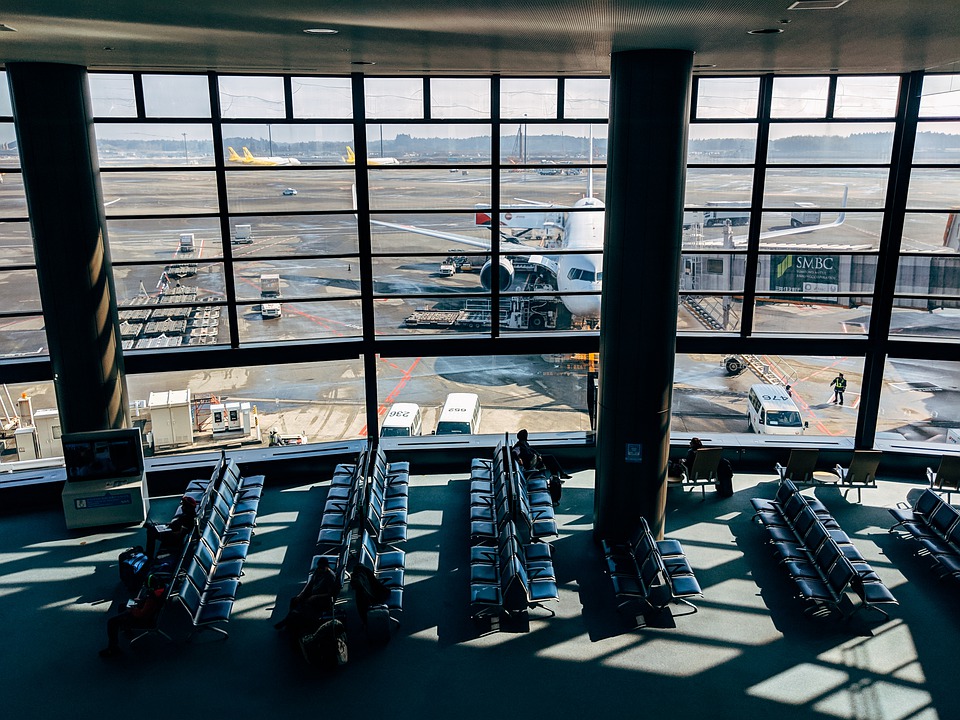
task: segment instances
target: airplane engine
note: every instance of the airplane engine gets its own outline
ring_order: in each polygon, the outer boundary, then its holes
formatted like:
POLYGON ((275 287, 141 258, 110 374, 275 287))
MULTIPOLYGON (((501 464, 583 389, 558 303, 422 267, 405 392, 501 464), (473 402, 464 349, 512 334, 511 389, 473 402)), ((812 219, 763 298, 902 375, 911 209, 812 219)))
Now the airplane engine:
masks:
MULTIPOLYGON (((501 258, 499 262, 499 268, 498 277, 500 290, 505 291, 511 286, 515 273, 513 264, 507 258, 501 258)), ((490 290, 492 287, 494 274, 492 264, 492 260, 488 260, 481 269, 480 274, 480 282, 485 290, 490 290)))

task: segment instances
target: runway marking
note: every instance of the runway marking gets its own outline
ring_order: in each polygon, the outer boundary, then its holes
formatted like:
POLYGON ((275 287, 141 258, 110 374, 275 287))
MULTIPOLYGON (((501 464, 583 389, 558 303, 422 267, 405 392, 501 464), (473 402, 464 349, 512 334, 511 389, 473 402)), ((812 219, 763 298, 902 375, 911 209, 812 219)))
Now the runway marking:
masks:
MULTIPOLYGON (((422 359, 421 357, 416 357, 410 367, 403 371, 401 377, 391 392, 384 398, 384 402, 378 405, 377 415, 380 417, 386 412, 388 406, 393 404, 401 391, 411 378, 413 371, 422 359)), ((385 359, 381 359, 382 362, 395 369, 400 369, 397 365, 385 359)), ((364 425, 359 434, 362 436, 367 436, 367 425, 364 425)))

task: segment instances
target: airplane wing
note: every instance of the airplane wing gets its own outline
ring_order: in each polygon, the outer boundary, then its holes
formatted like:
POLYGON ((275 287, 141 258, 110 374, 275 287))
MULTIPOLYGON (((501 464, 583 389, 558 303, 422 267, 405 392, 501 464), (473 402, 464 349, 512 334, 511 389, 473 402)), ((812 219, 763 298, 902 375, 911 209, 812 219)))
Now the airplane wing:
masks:
MULTIPOLYGON (((371 220, 371 224, 444 240, 489 251, 491 246, 490 242, 464 235, 408 225, 399 224, 376 220, 371 220)), ((527 245, 515 239, 503 238, 502 243, 508 245, 511 249, 515 247, 524 252, 539 253, 543 251, 543 247, 527 245)))
MULTIPOLYGON (((759 240, 761 241, 793 235, 809 233, 840 226, 845 222, 845 209, 847 201, 848 191, 848 187, 845 185, 841 206, 841 210, 836 220, 831 223, 787 228, 779 230, 769 230, 760 233, 759 240)), ((748 241, 748 235, 741 235, 732 237, 732 241, 734 245, 745 245, 748 241)))

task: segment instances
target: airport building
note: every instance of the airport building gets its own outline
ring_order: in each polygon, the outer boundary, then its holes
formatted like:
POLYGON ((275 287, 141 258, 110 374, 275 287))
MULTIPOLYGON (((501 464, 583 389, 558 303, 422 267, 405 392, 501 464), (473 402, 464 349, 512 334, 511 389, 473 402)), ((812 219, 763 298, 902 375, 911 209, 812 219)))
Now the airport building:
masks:
MULTIPOLYGON (((740 475, 771 468, 792 448, 818 448, 832 466, 859 450, 882 450, 890 477, 917 479, 960 443, 960 61, 956 11, 923 3, 868 19, 862 0, 755 1, 735 10, 698 3, 617 3, 602 9, 569 3, 509 9, 495 3, 441 11, 424 3, 409 11, 368 3, 335 12, 254 4, 249 14, 177 4, 182 22, 143 9, 29 11, 0 21, 0 416, 4 443, 0 489, 28 514, 64 484, 62 436, 139 427, 156 510, 224 452, 278 488, 270 503, 278 529, 289 530, 334 468, 371 441, 422 476, 423 524, 440 539, 456 533, 438 519, 464 513, 434 472, 469 476, 470 461, 522 426, 572 470, 568 515, 580 514, 592 538, 630 536, 643 515, 658 538, 680 525, 699 546, 698 570, 739 551, 735 575, 713 579, 732 605, 756 601, 750 547, 723 548, 725 523, 750 534, 749 503, 716 513, 669 486, 668 469, 695 435, 726 449, 740 475), (756 387, 783 389, 790 436, 766 421, 756 387), (462 423, 449 422, 448 408, 472 397, 462 423)), ((599 688, 610 671, 622 691, 638 673, 682 693, 685 666, 697 677, 725 666, 712 691, 737 685, 733 706, 795 717, 949 718, 921 649, 908 657, 869 646, 864 664, 832 661, 857 654, 857 635, 824 636, 776 681, 734 660, 747 651, 717 629, 734 621, 708 604, 702 646, 654 636, 671 670, 663 675, 630 644, 650 639, 598 625, 531 651, 572 682, 581 660, 599 688), (878 667, 894 656, 898 688, 878 667)), ((308 553, 303 539, 270 545, 250 573, 261 588, 243 611, 257 619, 302 578, 281 557, 308 553)), ((458 569, 441 544, 424 546, 407 578, 423 591, 441 571, 458 569)), ((930 598, 876 635, 902 649, 908 625, 916 644, 930 598)), ((805 630, 776 613, 754 641, 773 644, 778 630, 797 651, 805 630)), ((599 611, 601 594, 572 563, 564 569, 586 613, 599 611)), ((844 505, 838 519, 858 522, 865 536, 888 518, 844 505)), ((500 647, 483 640, 459 658, 475 671, 500 647)), ((457 622, 439 620, 440 645, 471 641, 457 622)), ((107 549, 134 544, 135 531, 96 534, 107 549)), ((654 712, 692 718, 692 699, 673 709, 660 697, 654 712)), ((0 552, 21 565, 31 553, 26 540, 0 552)), ((623 711, 625 699, 592 699, 607 713, 623 711)), ((389 648, 361 655, 368 668, 389 659, 389 648)), ((597 548, 581 536, 565 545, 587 555, 597 548)), ((883 489, 889 505, 905 499, 906 486, 883 489)), ((84 536, 58 528, 50 538, 67 544, 84 536)), ((108 562, 84 556, 81 564, 106 573, 108 562)), ((877 540, 876 554, 907 557, 877 540)), ((48 600, 31 584, 31 603, 42 607, 48 600)), ((262 713, 271 702, 243 695, 262 713)), ((12 597, 19 580, 0 580, 12 597)))

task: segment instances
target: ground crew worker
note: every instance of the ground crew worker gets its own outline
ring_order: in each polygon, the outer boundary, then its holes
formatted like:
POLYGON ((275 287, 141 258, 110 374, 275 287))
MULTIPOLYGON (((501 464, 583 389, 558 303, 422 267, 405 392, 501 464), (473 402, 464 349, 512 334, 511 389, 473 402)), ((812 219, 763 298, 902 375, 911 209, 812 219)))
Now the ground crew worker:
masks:
POLYGON ((838 376, 831 381, 831 386, 834 390, 834 397, 831 403, 835 403, 843 406, 843 394, 847 386, 847 382, 842 373, 838 373, 838 376))

